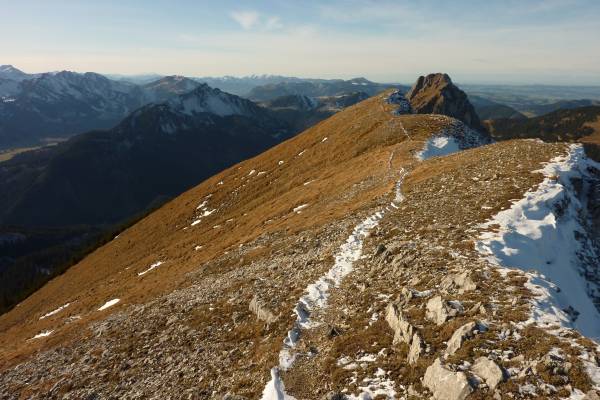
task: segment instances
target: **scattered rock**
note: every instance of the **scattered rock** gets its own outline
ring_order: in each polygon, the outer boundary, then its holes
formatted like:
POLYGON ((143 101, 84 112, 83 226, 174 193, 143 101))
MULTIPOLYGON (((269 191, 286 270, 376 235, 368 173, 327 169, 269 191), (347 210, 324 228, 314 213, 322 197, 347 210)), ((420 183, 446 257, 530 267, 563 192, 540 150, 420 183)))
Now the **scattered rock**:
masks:
POLYGON ((441 296, 436 296, 428 301, 426 306, 427 310, 426 316, 430 320, 434 322, 438 325, 441 325, 451 318, 452 318, 463 312, 462 307, 459 302, 454 302, 444 301, 441 296))
POLYGON ((461 347, 465 340, 469 339, 473 337, 475 333, 478 333, 479 329, 479 324, 476 322, 469 322, 459 328, 455 331, 450 339, 447 344, 446 354, 450 355, 455 353, 461 347))
POLYGON ((504 373, 502 369, 493 361, 485 357, 479 357, 475 362, 472 368, 471 367, 472 372, 484 380, 490 389, 490 390, 494 390, 498 384, 504 380, 504 373))
POLYGON ((429 389, 433 394, 433 398, 437 400, 463 400, 474 390, 469 383, 467 375, 463 372, 454 372, 447 368, 442 364, 440 359, 436 359, 434 363, 427 368, 423 380, 423 385, 429 389))
POLYGON ((440 285, 443 289, 448 290, 454 288, 461 294, 467 291, 476 290, 477 286, 474 282, 467 271, 458 274, 454 274, 446 276, 442 281, 440 285))
POLYGON ((249 310, 255 314, 258 319, 270 324, 276 321, 278 317, 274 315, 271 311, 267 309, 261 301, 255 295, 249 305, 249 310))
POLYGON ((240 395, 227 393, 224 397, 223 395, 223 400, 248 400, 248 398, 240 395))
POLYGON ((386 246, 383 244, 378 244, 375 251, 374 256, 376 257, 380 255, 386 251, 386 246))

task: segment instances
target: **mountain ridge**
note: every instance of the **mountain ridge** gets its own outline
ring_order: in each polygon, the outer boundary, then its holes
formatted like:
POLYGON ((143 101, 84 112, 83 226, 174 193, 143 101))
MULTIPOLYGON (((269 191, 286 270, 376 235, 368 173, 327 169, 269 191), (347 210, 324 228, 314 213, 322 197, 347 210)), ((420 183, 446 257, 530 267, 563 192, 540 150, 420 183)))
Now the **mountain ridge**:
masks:
MULTIPOLYGON (((297 136, 213 176, 157 210, 51 282, 0 319, 0 392, 37 396, 43 386, 67 396, 110 395, 157 398, 181 395, 194 398, 342 398, 414 396, 453 399, 519 396, 527 389, 543 396, 592 396, 600 383, 591 380, 598 369, 596 345, 572 329, 574 315, 539 303, 553 300, 558 291, 536 274, 491 264, 475 245, 487 241, 483 225, 514 205, 514 199, 525 199, 543 183, 553 181, 538 171, 543 165, 561 163, 573 150, 567 144, 515 139, 468 149, 452 148, 435 156, 417 158, 428 146, 467 136, 474 131, 452 117, 428 114, 398 114, 388 92, 354 105, 297 136), (529 317, 539 315, 563 319, 564 326, 530 324, 529 317)), ((488 141, 482 132, 479 145, 488 141)))

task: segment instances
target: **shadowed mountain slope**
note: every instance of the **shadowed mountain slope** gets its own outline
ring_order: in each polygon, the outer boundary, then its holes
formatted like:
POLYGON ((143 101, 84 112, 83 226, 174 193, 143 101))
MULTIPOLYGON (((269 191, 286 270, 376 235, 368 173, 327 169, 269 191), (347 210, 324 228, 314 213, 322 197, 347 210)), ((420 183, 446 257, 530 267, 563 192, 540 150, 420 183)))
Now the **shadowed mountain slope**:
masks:
POLYGON ((501 119, 485 121, 485 124, 492 137, 497 140, 504 140, 516 138, 538 138, 547 141, 571 141, 580 140, 588 142, 595 142, 600 143, 600 112, 600 106, 592 106, 579 108, 554 111, 548 114, 523 120, 507 119, 501 119))

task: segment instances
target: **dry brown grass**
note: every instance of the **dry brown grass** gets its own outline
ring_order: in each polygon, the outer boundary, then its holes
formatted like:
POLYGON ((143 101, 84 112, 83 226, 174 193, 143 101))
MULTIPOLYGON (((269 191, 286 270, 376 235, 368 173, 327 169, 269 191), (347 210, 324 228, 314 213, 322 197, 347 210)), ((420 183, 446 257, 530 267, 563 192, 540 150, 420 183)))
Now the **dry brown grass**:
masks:
POLYGON ((0 317, 0 369, 8 367, 35 352, 80 338, 87 325, 132 304, 145 302, 162 294, 187 285, 186 274, 192 270, 207 274, 221 273, 258 258, 267 257, 275 248, 265 246, 235 263, 217 261, 225 252, 264 235, 280 232, 289 234, 315 230, 331 221, 359 211, 393 188, 395 175, 388 170, 388 160, 393 151, 392 171, 397 171, 399 166, 412 161, 411 153, 422 146, 422 139, 443 126, 443 122, 424 116, 395 117, 381 96, 369 99, 338 114, 303 133, 252 159, 247 160, 207 180, 164 206, 124 232, 116 239, 91 254, 64 274, 52 280, 10 312, 0 317), (189 227, 194 218, 196 206, 210 193, 209 207, 219 209, 197 226, 189 227), (40 321, 38 317, 68 302, 72 303, 70 307, 58 314, 40 321), (343 193, 351 193, 354 186, 363 182, 373 183, 357 196, 343 197, 343 193), (121 298, 120 303, 103 312, 95 310, 111 298, 121 298), (49 338, 32 341, 26 340, 47 328, 55 331, 49 338), (159 259, 166 263, 142 277, 136 275, 159 259), (401 118, 407 130, 414 132, 413 140, 408 140, 394 121, 401 118), (83 319, 64 325, 64 318, 71 315, 80 315, 83 319), (292 213, 292 208, 305 203, 311 204, 300 214, 292 213), (268 172, 261 176, 247 176, 251 169, 268 172), (195 245, 203 245, 202 251, 194 251, 195 245))

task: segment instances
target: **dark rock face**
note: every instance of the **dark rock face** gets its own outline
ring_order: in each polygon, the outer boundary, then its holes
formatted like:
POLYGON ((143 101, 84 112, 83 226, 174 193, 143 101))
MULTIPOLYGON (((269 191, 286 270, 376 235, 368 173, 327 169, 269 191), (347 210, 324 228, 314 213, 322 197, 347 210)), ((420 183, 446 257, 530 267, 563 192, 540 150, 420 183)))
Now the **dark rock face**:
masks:
POLYGON ((427 114, 441 114, 450 116, 460 120, 472 128, 481 131, 485 131, 474 108, 468 99, 467 95, 453 83, 447 74, 437 73, 424 76, 420 76, 406 96, 411 104, 414 113, 427 114))
POLYGON ((398 105, 398 109, 395 112, 395 114, 400 115, 405 114, 409 114, 413 113, 412 108, 410 102, 406 98, 400 91, 396 91, 390 95, 388 99, 388 103, 398 105))

